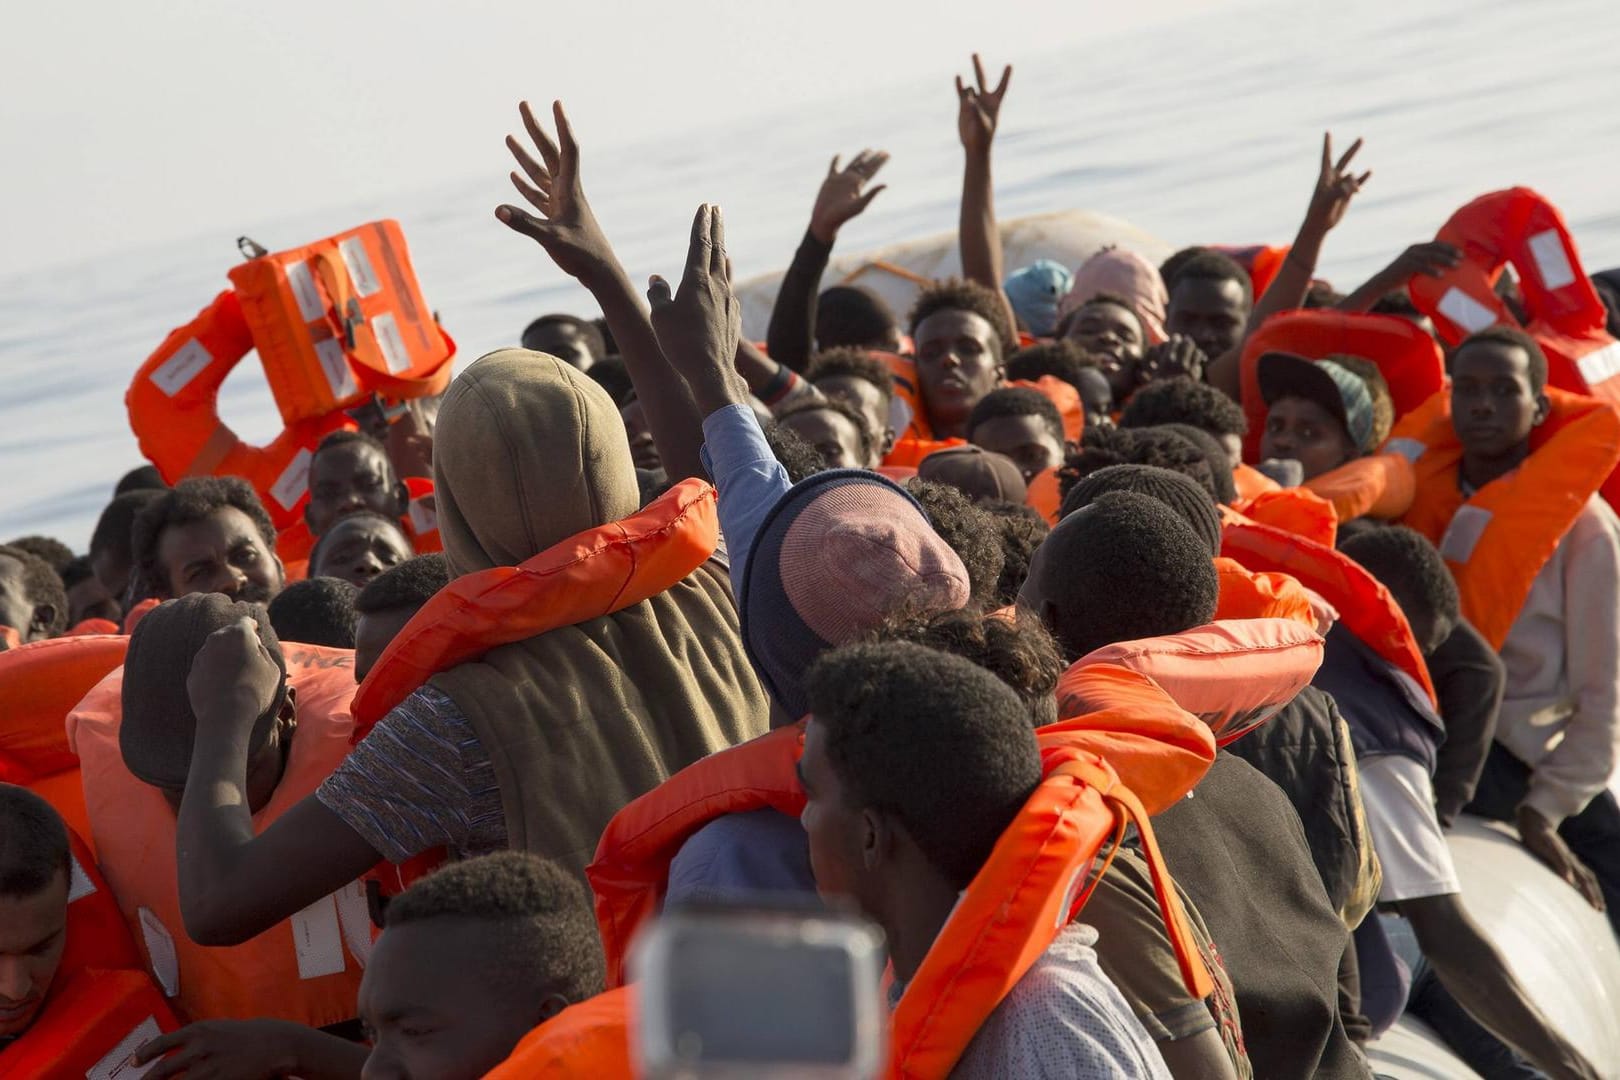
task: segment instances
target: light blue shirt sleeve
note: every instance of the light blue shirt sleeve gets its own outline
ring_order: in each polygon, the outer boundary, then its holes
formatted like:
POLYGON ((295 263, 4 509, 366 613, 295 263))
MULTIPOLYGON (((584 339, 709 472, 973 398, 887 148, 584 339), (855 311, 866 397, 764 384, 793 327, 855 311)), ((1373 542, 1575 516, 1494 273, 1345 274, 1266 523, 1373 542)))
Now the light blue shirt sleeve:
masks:
POLYGON ((718 516, 728 551, 732 589, 740 611, 743 605, 743 579, 749 555, 766 514, 792 486, 784 468, 775 458, 753 411, 747 404, 734 404, 710 414, 703 423, 705 441, 700 457, 718 491, 718 516))

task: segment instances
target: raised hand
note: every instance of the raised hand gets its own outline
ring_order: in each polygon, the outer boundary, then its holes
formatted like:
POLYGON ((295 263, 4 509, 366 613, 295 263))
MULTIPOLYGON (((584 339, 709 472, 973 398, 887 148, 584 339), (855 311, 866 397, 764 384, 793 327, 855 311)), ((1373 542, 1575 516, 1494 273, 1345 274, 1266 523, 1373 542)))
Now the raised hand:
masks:
POLYGON ((193 660, 186 684, 190 703, 199 723, 199 732, 211 723, 230 724, 244 735, 273 703, 284 676, 261 641, 254 620, 245 617, 210 634, 193 660))
POLYGON ((589 286, 610 271, 615 257, 585 198, 579 172, 579 149, 560 101, 552 104, 558 139, 554 142, 536 119, 527 101, 519 105, 522 122, 540 157, 539 161, 520 140, 508 134, 505 142, 522 171, 509 174, 513 185, 538 214, 505 203, 495 209, 496 217, 508 227, 537 241, 560 269, 589 286))
POLYGON ((1201 380, 1208 357, 1191 339, 1181 335, 1173 335, 1165 341, 1147 349, 1136 368, 1137 378, 1139 385, 1186 375, 1196 381, 1201 380))
POLYGON ((1325 132, 1319 173, 1306 216, 1306 223, 1326 232, 1334 227, 1341 221, 1352 198, 1372 175, 1371 170, 1358 175, 1346 170, 1364 143, 1359 137, 1335 163, 1332 154, 1332 136, 1325 132))
POLYGON ((958 133, 964 147, 970 154, 987 155, 997 127, 1001 105, 1013 71, 1010 65, 1005 67, 999 83, 993 90, 989 89, 981 59, 977 53, 972 58, 977 86, 967 86, 959 75, 955 82, 959 102, 958 133))
POLYGON ((656 275, 651 279, 647 295, 651 308, 651 323, 664 357, 686 381, 704 414, 733 401, 741 389, 734 365, 740 333, 740 306, 731 291, 723 219, 719 206, 703 205, 698 208, 693 223, 686 266, 678 290, 672 295, 668 281, 656 275))
POLYGON ((810 233, 825 245, 832 245, 840 228, 851 219, 863 212, 875 197, 885 189, 887 185, 879 185, 863 193, 865 186, 890 158, 886 151, 862 150, 843 170, 839 168, 839 156, 834 156, 817 195, 810 222, 810 233))

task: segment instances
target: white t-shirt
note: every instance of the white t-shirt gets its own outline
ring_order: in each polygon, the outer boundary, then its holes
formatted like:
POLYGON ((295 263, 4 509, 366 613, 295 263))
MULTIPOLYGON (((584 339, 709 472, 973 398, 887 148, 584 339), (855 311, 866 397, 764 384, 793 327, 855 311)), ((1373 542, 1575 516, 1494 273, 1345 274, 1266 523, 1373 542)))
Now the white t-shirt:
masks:
POLYGON ((1422 764, 1400 753, 1358 758, 1360 791, 1369 828, 1383 874, 1380 904, 1460 892, 1460 885, 1450 851, 1436 815, 1432 780, 1422 764))

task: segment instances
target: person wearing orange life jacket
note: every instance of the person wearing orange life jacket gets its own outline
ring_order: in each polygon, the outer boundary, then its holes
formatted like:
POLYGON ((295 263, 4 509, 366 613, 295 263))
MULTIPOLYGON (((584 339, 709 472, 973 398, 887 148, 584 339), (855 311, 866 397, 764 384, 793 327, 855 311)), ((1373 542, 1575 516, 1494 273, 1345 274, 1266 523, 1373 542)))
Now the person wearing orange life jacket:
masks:
POLYGON ((828 468, 877 468, 882 462, 881 445, 861 412, 842 401, 831 399, 810 399, 796 402, 776 414, 776 424, 797 435, 818 451, 828 468))
POLYGON ((233 603, 218 594, 200 593, 161 605, 143 619, 132 636, 125 666, 105 679, 77 705, 66 721, 70 742, 81 761, 85 794, 99 860, 129 925, 141 938, 149 969, 182 1015, 190 1019, 261 1016, 320 1026, 351 1020, 361 965, 371 945, 365 891, 357 882, 302 904, 293 918, 280 920, 252 940, 224 950, 184 914, 180 897, 198 870, 177 841, 176 807, 183 804, 196 735, 215 715, 205 708, 200 717, 180 673, 190 669, 192 685, 229 678, 219 667, 218 629, 259 623, 249 635, 271 678, 270 695, 240 742, 249 778, 240 809, 248 829, 268 828, 316 787, 348 753, 352 725, 347 708, 353 689, 350 654, 306 645, 281 647, 261 607, 233 603))
POLYGON ((0 627, 15 631, 18 645, 57 636, 68 627, 69 604, 60 578, 41 558, 19 548, 0 545, 0 627))
POLYGON ((443 554, 416 556, 386 571, 370 581, 355 599, 355 607, 358 617, 355 629, 355 681, 361 684, 388 647, 421 608, 451 581, 443 554))
POLYGON ((120 599, 111 595, 94 574, 89 556, 77 556, 62 572, 62 583, 65 589, 69 609, 68 626, 75 629, 91 620, 115 624, 122 616, 122 607, 120 599))
POLYGON ((269 516, 250 485, 240 478, 207 476, 185 479, 144 506, 134 520, 131 544, 138 581, 130 593, 134 599, 173 599, 200 592, 217 592, 245 602, 268 603, 285 584, 285 568, 275 551, 275 531, 269 516))
POLYGON ((1418 475, 1418 496, 1404 522, 1435 541, 1458 583, 1463 613, 1499 651, 1508 674, 1496 738, 1470 808, 1491 818, 1516 821, 1525 846, 1620 925, 1620 808, 1606 788, 1620 751, 1620 694, 1612 677, 1620 655, 1620 629, 1611 597, 1620 585, 1620 522, 1596 493, 1620 459, 1620 423, 1610 406, 1548 389, 1546 359, 1533 338, 1499 326, 1472 336, 1454 352, 1452 389, 1403 423, 1391 445, 1413 455, 1418 475))
POLYGON ((1067 441, 1062 417, 1049 397, 1037 390, 1023 387, 1003 387, 988 394, 974 406, 965 429, 971 442, 986 450, 1005 455, 1017 464, 1027 485, 1039 473, 1056 468, 1063 463, 1067 441))
POLYGON ((916 342, 916 368, 919 414, 914 421, 916 437, 924 439, 965 438, 973 406, 1003 382, 1005 362, 1016 348, 1016 336, 1010 324, 1005 303, 997 294, 972 282, 950 281, 933 285, 919 295, 909 315, 910 334, 916 342))
POLYGON ((858 410, 866 417, 869 429, 877 435, 883 457, 887 457, 895 444, 896 432, 892 407, 895 400, 893 379, 883 361, 868 351, 849 347, 822 350, 813 356, 805 373, 805 379, 825 397, 844 401, 858 410))
POLYGON ((38 796, 18 786, 0 783, 0 1074, 46 1080, 114 1074, 128 1056, 132 1043, 174 1029, 176 1020, 152 981, 138 969, 139 957, 87 854, 52 808, 38 796))
POLYGON ((334 577, 361 588, 380 573, 412 557, 410 540, 396 519, 369 511, 359 511, 340 518, 318 539, 310 554, 309 567, 311 577, 334 577))

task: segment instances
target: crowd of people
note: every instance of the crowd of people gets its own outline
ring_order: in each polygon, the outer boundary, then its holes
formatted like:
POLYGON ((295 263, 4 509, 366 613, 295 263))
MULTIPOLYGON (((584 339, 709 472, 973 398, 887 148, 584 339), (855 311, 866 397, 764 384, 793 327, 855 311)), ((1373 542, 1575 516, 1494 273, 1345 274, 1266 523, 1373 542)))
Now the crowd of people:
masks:
POLYGON ((632 284, 586 199, 579 144, 560 103, 549 125, 524 103, 511 180, 523 201, 494 213, 590 291, 601 316, 547 315, 389 423, 328 434, 313 451, 297 553, 247 478, 135 470, 119 481, 82 555, 44 536, 0 545, 0 940, 0 1075, 323 1077, 636 1076, 639 977, 629 944, 665 910, 820 898, 881 928, 888 962, 885 1075, 915 1077, 1370 1078, 1368 1044, 1410 1012, 1485 1078, 1615 1076, 1620 1062, 1589 1061, 1529 993, 1468 909, 1446 836, 1462 813, 1497 821, 1620 931, 1620 808, 1609 788, 1620 743, 1620 523, 1605 496, 1620 453, 1620 416, 1601 356, 1620 328, 1620 274, 1585 276, 1559 219, 1529 243, 1541 262, 1443 231, 1347 294, 1316 278, 1318 253, 1371 176, 1324 138, 1318 178, 1287 249, 1185 248, 1158 266, 1128 249, 1007 268, 995 215, 991 155, 1012 69, 992 84, 978 61, 955 89, 964 159, 959 278, 924 284, 903 316, 860 285, 822 285, 841 227, 873 206, 886 153, 832 159, 759 344, 742 337, 720 207, 697 209, 679 279, 632 284))

